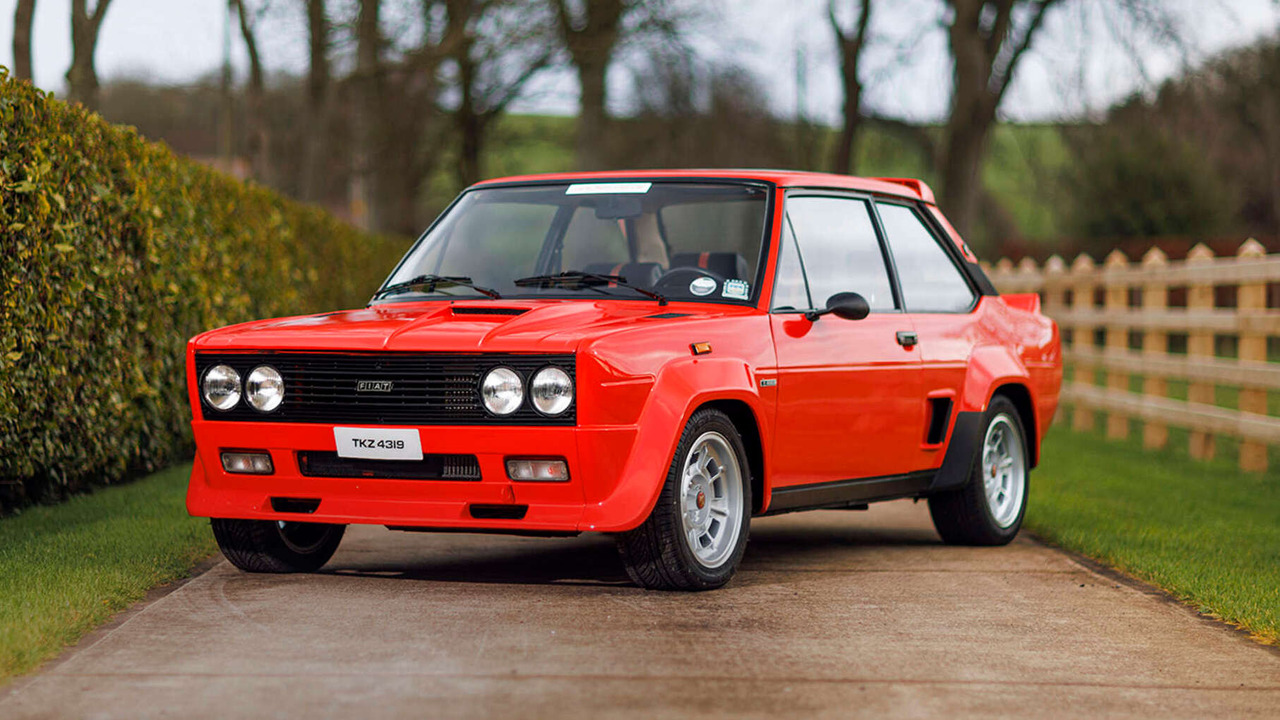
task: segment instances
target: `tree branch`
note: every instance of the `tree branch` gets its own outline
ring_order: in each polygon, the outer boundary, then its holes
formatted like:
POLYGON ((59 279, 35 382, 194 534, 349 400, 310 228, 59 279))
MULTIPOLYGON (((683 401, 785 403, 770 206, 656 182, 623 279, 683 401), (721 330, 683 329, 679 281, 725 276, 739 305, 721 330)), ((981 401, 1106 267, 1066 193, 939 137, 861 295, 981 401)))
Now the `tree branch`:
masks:
POLYGON ((104 19, 107 9, 111 2, 111 0, 99 0, 99 1, 92 15, 92 23, 95 30, 99 28, 104 19))
POLYGON ((1042 25, 1049 9, 1058 4, 1061 0, 1042 0, 1037 7, 1033 16, 1021 38, 1008 40, 1015 43, 1007 61, 1000 65, 993 63, 991 74, 988 83, 988 90, 994 97, 995 106, 998 107, 1014 76, 1017 65, 1030 47, 1034 38, 1042 25))

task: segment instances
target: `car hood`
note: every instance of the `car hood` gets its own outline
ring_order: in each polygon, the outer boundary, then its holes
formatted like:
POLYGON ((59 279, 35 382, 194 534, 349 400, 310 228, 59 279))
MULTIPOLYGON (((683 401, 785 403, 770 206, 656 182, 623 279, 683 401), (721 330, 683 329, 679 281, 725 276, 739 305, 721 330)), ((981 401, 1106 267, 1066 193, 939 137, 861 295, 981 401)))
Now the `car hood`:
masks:
POLYGON ((752 308, 694 303, 673 303, 664 307, 652 302, 557 300, 509 301, 489 301, 389 303, 361 309, 246 323, 208 332, 194 338, 197 350, 258 350, 498 352, 575 352, 585 340, 639 327, 727 315, 741 315, 753 312, 752 308))

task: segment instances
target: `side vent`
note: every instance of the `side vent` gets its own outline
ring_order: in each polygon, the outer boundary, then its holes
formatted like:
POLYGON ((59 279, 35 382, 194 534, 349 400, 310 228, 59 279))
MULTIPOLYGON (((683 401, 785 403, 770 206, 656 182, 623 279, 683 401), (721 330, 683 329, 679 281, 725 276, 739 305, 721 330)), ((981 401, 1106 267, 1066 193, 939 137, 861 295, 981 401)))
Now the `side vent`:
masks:
POLYGON ((451 309, 454 315, 489 315, 512 316, 522 315, 528 311, 526 308, 502 307, 474 306, 455 306, 451 309))
POLYGON ((942 443, 945 439, 952 408, 952 399, 948 397, 929 398, 930 416, 926 439, 926 445, 937 445, 942 443))

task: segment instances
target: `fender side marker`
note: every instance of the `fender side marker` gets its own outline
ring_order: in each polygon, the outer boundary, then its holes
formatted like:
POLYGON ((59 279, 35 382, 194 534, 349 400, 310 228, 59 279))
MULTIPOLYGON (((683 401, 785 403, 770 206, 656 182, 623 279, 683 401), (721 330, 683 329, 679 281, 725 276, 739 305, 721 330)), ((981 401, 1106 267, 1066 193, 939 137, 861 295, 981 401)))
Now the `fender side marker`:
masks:
POLYGON ((699 342, 693 343, 690 345, 693 355, 702 355, 712 352, 712 348, 710 342, 699 342))

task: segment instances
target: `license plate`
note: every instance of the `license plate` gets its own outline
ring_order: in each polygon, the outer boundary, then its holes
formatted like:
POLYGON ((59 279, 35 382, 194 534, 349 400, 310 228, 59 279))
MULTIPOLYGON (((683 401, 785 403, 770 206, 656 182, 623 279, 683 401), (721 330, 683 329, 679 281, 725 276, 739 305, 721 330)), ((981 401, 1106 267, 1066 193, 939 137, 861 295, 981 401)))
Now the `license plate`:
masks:
POLYGON ((361 428, 335 427, 334 433, 338 456, 345 458, 377 459, 384 460, 423 460, 419 431, 414 429, 361 428))

